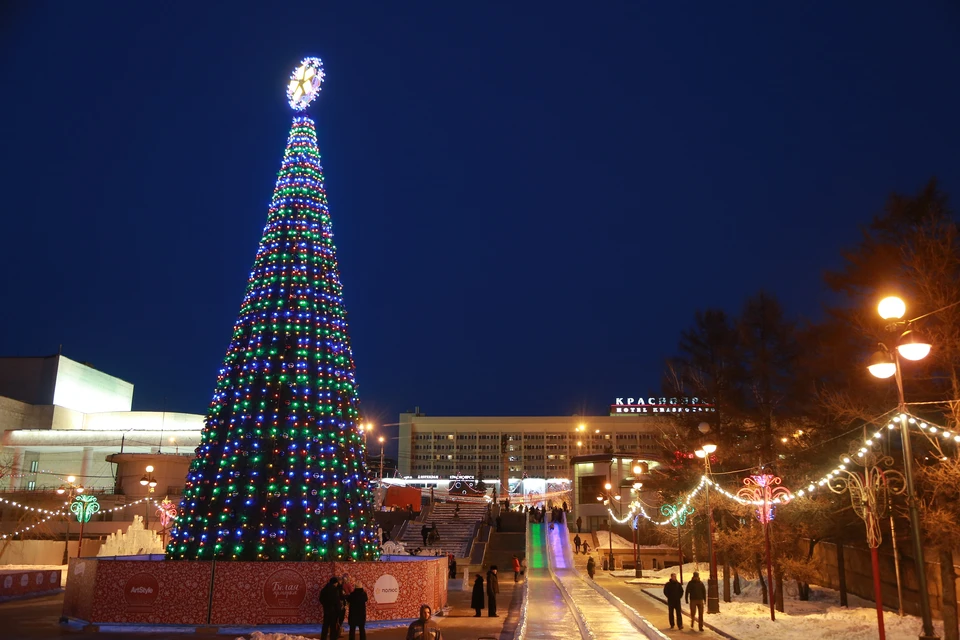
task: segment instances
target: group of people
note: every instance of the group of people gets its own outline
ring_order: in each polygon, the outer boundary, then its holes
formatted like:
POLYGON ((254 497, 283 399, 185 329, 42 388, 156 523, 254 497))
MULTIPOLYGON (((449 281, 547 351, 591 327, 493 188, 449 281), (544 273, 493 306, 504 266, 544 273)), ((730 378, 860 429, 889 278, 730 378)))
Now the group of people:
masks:
POLYGON ((590 545, 586 541, 581 539, 578 531, 578 534, 574 538, 575 551, 578 555, 582 551, 583 555, 588 555, 590 550, 590 545))
POLYGON ((365 640, 366 604, 368 597, 362 585, 358 584, 351 584, 347 577, 332 576, 320 592, 319 599, 323 612, 323 620, 321 634, 321 640, 335 640, 339 637, 345 618, 349 626, 349 640, 356 640, 356 630, 359 629, 359 640, 365 640), (347 614, 347 605, 349 605, 349 614, 347 614))
POLYGON ((471 602, 471 606, 476 612, 475 617, 481 617, 484 606, 484 596, 486 593, 486 602, 489 617, 498 617, 497 610, 497 595, 499 592, 499 580, 497 575, 498 569, 496 565, 492 565, 486 573, 486 588, 484 588, 484 578, 479 574, 476 575, 473 587, 471 602))
POLYGON ((436 544, 440 541, 440 535, 435 522, 429 527, 425 524, 422 525, 421 530, 421 535, 424 547, 428 546, 432 546, 436 544))
POLYGON ((678 582, 676 574, 672 573, 669 580, 664 587, 663 591, 668 603, 668 618, 671 630, 676 625, 678 629, 683 629, 683 617, 681 603, 683 597, 690 606, 691 628, 697 623, 699 624, 699 631, 703 632, 703 620, 704 606, 707 596, 707 590, 699 576, 699 572, 694 572, 684 591, 683 584, 678 582))

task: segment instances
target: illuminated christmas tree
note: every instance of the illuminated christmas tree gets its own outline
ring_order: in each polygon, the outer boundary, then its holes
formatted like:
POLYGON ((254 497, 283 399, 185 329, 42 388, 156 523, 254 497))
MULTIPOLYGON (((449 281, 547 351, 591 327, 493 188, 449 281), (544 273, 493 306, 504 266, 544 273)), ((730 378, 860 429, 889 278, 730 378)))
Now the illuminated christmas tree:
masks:
MULTIPOLYGON (((367 485, 354 365, 314 123, 307 115, 295 115, 263 234, 195 457, 191 466, 167 554, 173 559, 298 560, 371 560, 377 557, 372 495, 367 485)), ((293 73, 287 91, 290 106, 301 112, 317 96, 323 76, 321 60, 307 57, 293 73)))

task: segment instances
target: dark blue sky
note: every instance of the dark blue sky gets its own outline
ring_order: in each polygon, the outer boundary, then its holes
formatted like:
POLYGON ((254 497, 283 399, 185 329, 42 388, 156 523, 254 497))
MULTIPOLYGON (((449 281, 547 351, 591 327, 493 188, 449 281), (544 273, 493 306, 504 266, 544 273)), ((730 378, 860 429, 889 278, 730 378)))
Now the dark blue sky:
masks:
POLYGON ((935 174, 956 202, 960 195, 960 9, 943 2, 697 3, 531 3, 21 3, 0 13, 0 178, 3 218, 0 353, 11 356, 63 352, 136 384, 136 408, 205 411, 260 237, 290 122, 283 83, 305 54, 323 58, 328 76, 312 114, 317 121, 363 406, 381 424, 418 405, 429 414, 563 414, 604 411, 614 397, 657 390, 662 364, 698 308, 720 305, 736 312, 745 297, 762 287, 777 293, 792 312, 816 315, 823 300, 821 276, 893 189, 912 193, 935 174))

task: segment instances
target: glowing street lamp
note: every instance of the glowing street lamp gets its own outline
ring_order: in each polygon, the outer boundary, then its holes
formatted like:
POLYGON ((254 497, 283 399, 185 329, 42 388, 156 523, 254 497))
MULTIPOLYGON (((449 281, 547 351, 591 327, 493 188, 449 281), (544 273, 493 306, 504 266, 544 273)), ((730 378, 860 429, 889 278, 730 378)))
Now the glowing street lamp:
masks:
POLYGON ((890 349, 885 343, 879 343, 882 351, 875 353, 867 368, 873 376, 883 379, 895 377, 898 392, 901 439, 906 489, 917 582, 921 587, 919 591, 923 634, 919 637, 924 640, 937 638, 934 631, 929 596, 926 586, 926 573, 921 534, 919 512, 913 476, 913 457, 904 394, 900 356, 909 360, 921 360, 929 354, 932 346, 908 328, 917 320, 960 303, 954 303, 931 313, 908 321, 901 320, 907 311, 904 301, 896 297, 886 297, 878 304, 878 313, 883 320, 895 320, 886 327, 891 332, 903 331, 899 337, 895 349, 890 349))
MULTIPOLYGON (((617 504, 617 517, 622 519, 621 499, 621 495, 614 495, 610 493, 612 489, 612 484, 608 482, 604 484, 605 492, 601 495, 597 495, 597 500, 605 505, 611 506, 617 504)), ((610 571, 614 571, 614 565, 615 561, 612 549, 612 538, 613 534, 612 527, 612 517, 608 522, 609 557, 608 566, 610 571)))
MULTIPOLYGON (((714 522, 709 497, 709 490, 710 484, 704 484, 705 501, 707 508, 708 530, 708 546, 709 568, 707 603, 707 613, 719 613, 719 592, 716 557, 713 548, 714 522)), ((717 449, 716 444, 703 444, 695 453, 697 457, 703 459, 705 466, 705 475, 709 478, 711 474, 710 457, 717 449)), ((701 430, 704 434, 709 431, 709 425, 702 423, 701 430)))
MULTIPOLYGON (((76 477, 71 475, 66 478, 66 483, 56 489, 57 495, 68 495, 65 504, 69 507, 75 496, 84 492, 84 487, 80 484, 76 482, 76 477)), ((63 564, 67 564, 69 553, 68 549, 69 545, 69 537, 70 519, 67 515, 66 522, 65 545, 63 555, 63 564)))

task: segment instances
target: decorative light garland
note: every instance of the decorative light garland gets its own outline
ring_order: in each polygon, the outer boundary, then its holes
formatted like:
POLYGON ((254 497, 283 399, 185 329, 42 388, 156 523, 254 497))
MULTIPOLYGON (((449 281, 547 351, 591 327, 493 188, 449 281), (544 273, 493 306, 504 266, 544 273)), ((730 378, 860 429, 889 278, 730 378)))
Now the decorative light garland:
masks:
MULTIPOLYGON (((796 492, 797 497, 809 496, 818 489, 826 486, 832 480, 846 471, 847 465, 853 462, 853 457, 861 459, 871 450, 872 446, 884 438, 883 427, 861 441, 861 445, 856 453, 842 458, 840 464, 817 480, 810 482, 807 487, 796 492)), ((960 443, 960 435, 937 425, 931 424, 907 413, 898 415, 885 426, 887 430, 892 431, 900 427, 899 421, 905 417, 908 423, 921 433, 939 438, 946 442, 960 443)))
MULTIPOLYGON (((57 516, 66 516, 71 515, 65 511, 52 511, 34 507, 30 507, 0 497, 0 501, 22 508, 37 512, 41 512, 49 514, 47 517, 37 521, 21 529, 5 534, 0 534, 0 539, 5 539, 16 536, 22 533, 33 529, 43 523, 48 521, 57 516)), ((98 509, 93 515, 97 513, 101 516, 110 513, 121 511, 126 508, 138 505, 152 498, 146 497, 133 502, 120 506, 108 509, 98 509)))
POLYGON ((12 505, 26 510, 31 511, 49 514, 53 516, 56 515, 67 515, 67 512, 63 511, 52 511, 47 509, 25 505, 21 503, 0 497, 0 502, 12 505))
MULTIPOLYGON (((795 498, 808 497, 819 487, 823 487, 846 470, 854 458, 844 455, 840 464, 817 480, 809 483, 806 489, 797 490, 794 494, 773 496, 770 501, 771 505, 784 504, 795 498)), ((940 438, 946 442, 960 443, 960 434, 922 420, 910 414, 899 414, 886 425, 887 430, 893 430, 899 427, 901 416, 906 417, 908 424, 914 426, 919 432, 940 438)), ((763 506, 763 500, 749 500, 728 491, 706 476, 701 476, 700 483, 676 504, 688 505, 707 484, 729 499, 745 506, 763 506)), ((608 513, 613 520, 620 524, 626 523, 638 515, 657 525, 673 524, 674 519, 679 518, 679 511, 670 516, 667 520, 657 521, 650 516, 639 501, 633 501, 624 517, 618 517, 609 506, 608 513)), ((882 427, 870 436, 862 439, 862 443, 854 457, 863 458, 873 445, 884 437, 882 427)))

